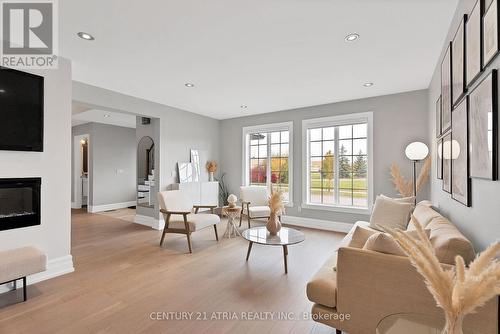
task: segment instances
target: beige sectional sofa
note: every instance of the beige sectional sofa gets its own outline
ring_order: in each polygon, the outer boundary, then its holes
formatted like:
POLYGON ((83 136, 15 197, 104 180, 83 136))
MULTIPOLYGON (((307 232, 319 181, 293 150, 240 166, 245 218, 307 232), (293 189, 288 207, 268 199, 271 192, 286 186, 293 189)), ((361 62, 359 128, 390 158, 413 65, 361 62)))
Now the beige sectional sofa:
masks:
MULTIPOLYGON (((422 278, 410 263, 407 257, 371 251, 362 249, 366 239, 377 231, 369 227, 369 222, 357 222, 346 236, 339 247, 316 274, 307 285, 307 297, 313 302, 312 315, 315 320, 335 328, 337 332, 344 331, 351 334, 374 334, 379 322, 386 317, 398 313, 438 314, 444 316, 425 286, 422 278)), ((415 208, 414 216, 425 228, 430 230, 430 238, 437 256, 445 267, 452 265, 457 254, 462 255, 467 262, 473 260, 475 253, 472 245, 453 224, 428 205, 420 204, 415 208)), ((499 301, 497 297, 465 319, 465 332, 487 334, 498 334, 499 301)), ((414 228, 410 223, 409 230, 414 228)))

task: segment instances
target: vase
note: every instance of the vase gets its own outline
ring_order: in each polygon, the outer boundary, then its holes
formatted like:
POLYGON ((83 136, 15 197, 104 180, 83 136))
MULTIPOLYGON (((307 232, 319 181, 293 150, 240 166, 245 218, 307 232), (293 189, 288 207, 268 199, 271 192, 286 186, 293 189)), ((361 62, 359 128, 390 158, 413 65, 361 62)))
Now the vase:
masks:
POLYGON ((281 227, 281 223, 277 214, 271 214, 271 215, 266 226, 267 229, 271 235, 275 235, 280 231, 281 227))
POLYGON ((463 325, 464 316, 461 314, 455 315, 447 314, 446 317, 446 325, 442 333, 443 334, 463 334, 463 329, 462 325, 463 325))
POLYGON ((212 182, 214 181, 214 172, 209 172, 209 181, 212 182))

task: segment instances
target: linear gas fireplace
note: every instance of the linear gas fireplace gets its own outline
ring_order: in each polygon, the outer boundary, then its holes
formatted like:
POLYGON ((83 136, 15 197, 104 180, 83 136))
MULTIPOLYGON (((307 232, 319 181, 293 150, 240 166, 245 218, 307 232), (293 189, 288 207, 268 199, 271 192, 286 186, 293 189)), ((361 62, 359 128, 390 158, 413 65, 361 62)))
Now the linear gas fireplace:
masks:
POLYGON ((18 178, 14 179, 11 178, 7 179, 0 179, 0 231, 38 225, 41 223, 40 216, 40 198, 41 178, 18 178))

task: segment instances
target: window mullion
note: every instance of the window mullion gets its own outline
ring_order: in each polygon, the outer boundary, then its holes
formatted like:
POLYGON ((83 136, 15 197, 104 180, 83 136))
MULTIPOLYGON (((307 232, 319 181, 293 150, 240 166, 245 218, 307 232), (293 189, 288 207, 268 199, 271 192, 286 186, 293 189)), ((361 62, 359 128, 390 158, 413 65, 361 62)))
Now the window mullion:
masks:
POLYGON ((266 178, 266 184, 268 188, 270 193, 272 192, 272 188, 271 171, 272 167, 271 160, 271 132, 268 132, 267 135, 267 159, 266 178))
POLYGON ((339 204, 340 194, 340 189, 339 191, 340 184, 339 171, 340 173, 339 160, 340 160, 339 153, 339 127, 335 127, 334 134, 334 148, 335 152, 334 157, 335 167, 334 165, 335 170, 334 175, 334 184, 335 190, 334 188, 335 197, 334 202, 335 204, 339 204))

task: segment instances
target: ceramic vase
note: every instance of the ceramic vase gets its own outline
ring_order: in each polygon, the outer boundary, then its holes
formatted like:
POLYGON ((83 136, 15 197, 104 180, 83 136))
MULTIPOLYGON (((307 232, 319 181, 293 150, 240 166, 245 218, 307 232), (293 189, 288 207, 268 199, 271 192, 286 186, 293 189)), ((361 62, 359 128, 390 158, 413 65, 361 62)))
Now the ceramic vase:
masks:
POLYGON ((266 226, 267 229, 271 235, 275 235, 280 231, 281 227, 281 223, 277 214, 271 214, 271 215, 266 226))
POLYGON ((214 172, 209 172, 209 181, 212 182, 214 181, 214 172))

